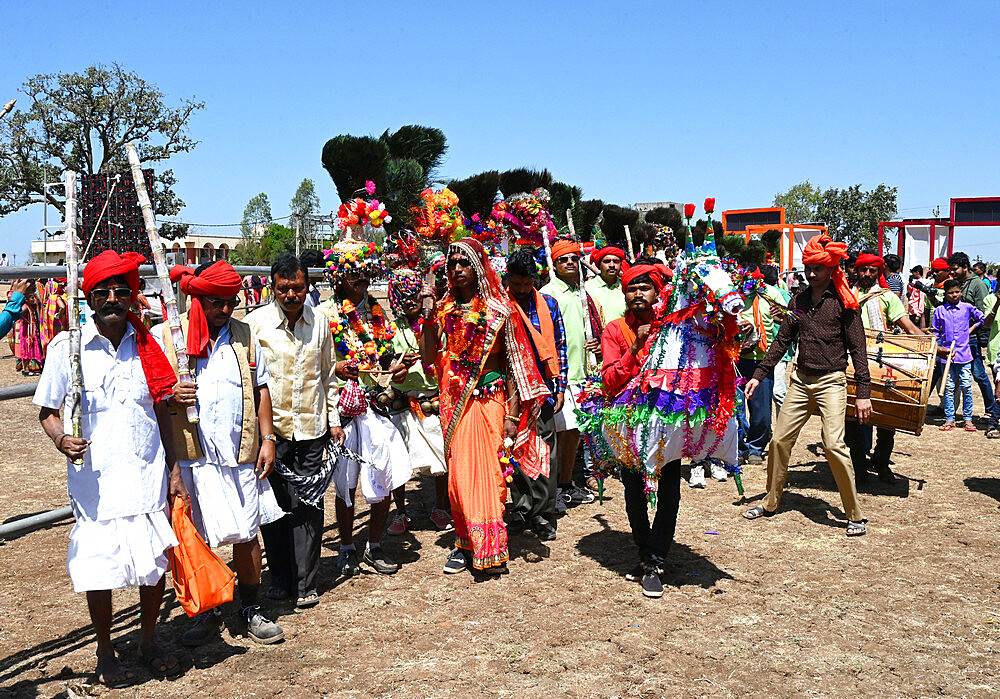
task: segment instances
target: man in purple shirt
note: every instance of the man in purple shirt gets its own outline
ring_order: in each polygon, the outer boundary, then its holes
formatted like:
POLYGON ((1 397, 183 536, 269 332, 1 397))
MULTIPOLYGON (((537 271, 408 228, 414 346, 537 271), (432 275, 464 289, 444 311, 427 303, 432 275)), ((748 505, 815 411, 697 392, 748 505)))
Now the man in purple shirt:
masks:
POLYGON ((984 314, 972 304, 961 301, 962 286, 957 280, 947 280, 944 285, 945 302, 935 310, 932 322, 932 330, 939 340, 939 360, 946 361, 949 354, 953 353, 952 362, 946 381, 944 399, 945 423, 939 428, 945 432, 955 429, 955 388, 960 386, 962 391, 964 427, 965 431, 976 431, 972 418, 972 351, 970 347, 971 328, 974 323, 977 327, 984 319, 984 314))

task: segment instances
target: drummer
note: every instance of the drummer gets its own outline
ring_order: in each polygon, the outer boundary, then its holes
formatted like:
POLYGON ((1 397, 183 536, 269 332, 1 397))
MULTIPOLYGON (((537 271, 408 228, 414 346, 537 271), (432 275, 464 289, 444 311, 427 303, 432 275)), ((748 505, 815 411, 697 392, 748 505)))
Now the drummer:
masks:
MULTIPOLYGON (((910 320, 900 299, 888 286, 884 273, 886 265, 885 260, 870 250, 864 250, 858 256, 854 264, 857 286, 852 290, 859 302, 863 325, 867 329, 890 332, 898 327, 902 332, 913 335, 926 334, 910 320)), ((868 453, 872 443, 872 425, 859 425, 856 420, 849 418, 845 424, 845 440, 849 448, 855 475, 855 482, 859 486, 867 481, 869 474, 869 466, 873 467, 881 481, 891 483, 896 478, 888 465, 894 445, 895 429, 877 426, 875 447, 870 462, 868 453)))

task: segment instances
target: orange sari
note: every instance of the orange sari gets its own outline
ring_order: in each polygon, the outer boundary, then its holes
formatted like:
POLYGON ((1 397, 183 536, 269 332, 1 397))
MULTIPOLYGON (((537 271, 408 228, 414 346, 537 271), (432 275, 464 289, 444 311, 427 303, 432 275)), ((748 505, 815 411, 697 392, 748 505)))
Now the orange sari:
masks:
POLYGON ((507 490, 499 459, 507 402, 507 381, 516 382, 521 405, 518 433, 513 452, 528 477, 536 477, 539 472, 547 473, 548 450, 534 428, 538 414, 549 393, 533 361, 526 362, 522 349, 529 347, 527 334, 489 263, 482 246, 472 238, 453 243, 452 249, 469 258, 478 276, 480 293, 487 301, 487 331, 482 359, 477 371, 463 386, 457 398, 449 388, 457 378, 450 359, 446 341, 442 343, 435 363, 440 387, 441 412, 449 481, 449 495, 456 534, 456 547, 472 552, 472 566, 478 570, 501 566, 509 560, 506 526, 503 519, 507 490), (507 358, 507 375, 486 390, 479 389, 489 355, 503 352, 507 358))

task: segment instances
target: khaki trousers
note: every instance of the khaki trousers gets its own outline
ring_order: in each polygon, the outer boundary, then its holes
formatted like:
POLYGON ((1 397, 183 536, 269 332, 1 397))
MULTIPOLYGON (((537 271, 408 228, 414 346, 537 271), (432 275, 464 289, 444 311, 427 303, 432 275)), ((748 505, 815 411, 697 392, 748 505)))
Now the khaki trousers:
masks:
POLYGON ((827 458, 842 498, 845 513, 849 521, 862 521, 849 455, 844 438, 847 395, 846 388, 846 374, 842 371, 816 375, 797 370, 791 373, 785 399, 780 411, 769 448, 767 474, 767 496, 763 506, 769 513, 777 510, 786 484, 790 453, 802 428, 811 416, 818 410, 822 421, 822 439, 827 458))

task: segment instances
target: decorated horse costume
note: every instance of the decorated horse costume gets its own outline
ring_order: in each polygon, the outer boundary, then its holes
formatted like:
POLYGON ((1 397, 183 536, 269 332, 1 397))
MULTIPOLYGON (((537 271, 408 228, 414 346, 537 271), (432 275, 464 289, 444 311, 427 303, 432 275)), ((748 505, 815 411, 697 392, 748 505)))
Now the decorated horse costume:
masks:
POLYGON ((690 242, 676 259, 673 291, 658 303, 648 355, 638 375, 601 412, 601 435, 611 456, 624 467, 642 471, 646 477, 648 494, 654 493, 660 470, 667 462, 682 458, 719 463, 737 477, 737 486, 742 490, 738 477, 738 438, 734 407, 737 383, 734 362, 739 353, 737 314, 743 309, 743 299, 722 267, 713 240, 696 249, 690 242))

